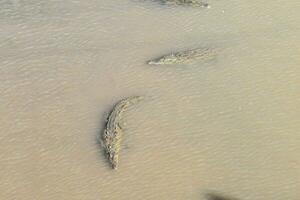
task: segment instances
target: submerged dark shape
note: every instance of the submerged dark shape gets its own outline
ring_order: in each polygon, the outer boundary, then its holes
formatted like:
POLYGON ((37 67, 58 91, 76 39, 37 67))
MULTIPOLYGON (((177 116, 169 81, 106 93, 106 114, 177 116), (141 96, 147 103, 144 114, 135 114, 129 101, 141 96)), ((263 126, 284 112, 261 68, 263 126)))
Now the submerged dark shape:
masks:
POLYGON ((161 3, 168 4, 172 4, 177 5, 188 6, 199 7, 208 8, 210 7, 209 4, 204 2, 200 0, 160 0, 163 2, 161 3))
POLYGON ((131 105, 135 103, 143 97, 137 96, 132 96, 134 97, 129 97, 118 102, 114 107, 107 119, 107 121, 105 129, 102 135, 101 136, 101 141, 100 141, 105 151, 105 153, 113 169, 117 169, 118 163, 119 153, 121 146, 122 135, 123 133, 122 128, 120 125, 121 116, 124 111, 131 105))
POLYGON ((151 65, 165 65, 178 64, 187 63, 192 61, 199 60, 205 61, 213 59, 217 56, 217 51, 216 49, 208 48, 197 48, 199 49, 195 49, 179 52, 173 53, 166 55, 160 57, 156 59, 148 61, 147 63, 151 65))
POLYGON ((239 200, 239 199, 231 197, 226 196, 216 193, 210 193, 206 194, 206 196, 207 200, 239 200))

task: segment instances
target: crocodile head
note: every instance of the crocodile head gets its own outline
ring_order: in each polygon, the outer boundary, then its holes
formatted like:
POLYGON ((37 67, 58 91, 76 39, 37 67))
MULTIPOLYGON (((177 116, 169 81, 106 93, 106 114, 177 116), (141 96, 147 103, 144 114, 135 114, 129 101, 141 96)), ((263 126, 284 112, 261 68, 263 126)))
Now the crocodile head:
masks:
POLYGON ((117 169, 118 161, 118 155, 114 150, 112 147, 113 146, 108 145, 107 152, 107 156, 112 168, 113 169, 117 169))

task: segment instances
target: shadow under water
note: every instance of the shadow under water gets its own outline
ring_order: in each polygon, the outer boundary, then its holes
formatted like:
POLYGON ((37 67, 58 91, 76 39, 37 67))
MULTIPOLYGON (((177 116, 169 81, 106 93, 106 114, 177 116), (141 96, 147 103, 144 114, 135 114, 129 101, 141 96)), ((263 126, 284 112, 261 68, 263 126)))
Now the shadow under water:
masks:
POLYGON ((222 194, 214 192, 209 192, 211 193, 207 193, 205 196, 207 200, 241 200, 233 197, 226 196, 222 194))

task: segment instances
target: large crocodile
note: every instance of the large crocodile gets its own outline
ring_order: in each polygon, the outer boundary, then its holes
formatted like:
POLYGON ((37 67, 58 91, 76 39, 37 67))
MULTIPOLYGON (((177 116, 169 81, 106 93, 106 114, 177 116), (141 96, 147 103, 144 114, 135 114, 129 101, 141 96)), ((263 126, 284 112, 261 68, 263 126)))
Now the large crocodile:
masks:
POLYGON ((108 159, 113 169, 117 169, 119 153, 121 146, 122 135, 123 133, 121 125, 120 127, 120 122, 122 114, 129 106, 135 103, 143 97, 137 96, 133 96, 122 100, 117 103, 114 107, 107 119, 107 121, 105 129, 102 135, 101 136, 101 141, 100 141, 104 149, 108 159))

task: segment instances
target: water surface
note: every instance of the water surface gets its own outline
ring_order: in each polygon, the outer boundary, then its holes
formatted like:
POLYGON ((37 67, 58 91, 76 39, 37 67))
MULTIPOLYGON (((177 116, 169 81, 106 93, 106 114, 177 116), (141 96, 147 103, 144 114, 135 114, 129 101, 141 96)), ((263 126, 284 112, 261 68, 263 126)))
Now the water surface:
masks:
POLYGON ((300 175, 299 171, 300 161, 300 91, 299 87, 300 73, 300 29, 299 12, 300 4, 295 1, 284 2, 277 0, 258 1, 210 0, 211 9, 199 9, 165 6, 153 1, 125 0, 76 1, 1 0, 0 5, 0 111, 1 115, 0 150, 0 189, 1 199, 39 199, 52 200, 57 199, 100 200, 170 200, 194 200, 205 199, 205 195, 213 191, 245 200, 264 200, 299 199, 300 175), (103 130, 105 115, 119 99, 133 95, 144 95, 148 98, 124 114, 125 133, 118 171, 111 170, 96 140, 97 135, 103 130), (189 65, 167 66, 148 66, 146 61, 173 51, 179 51, 204 46, 222 49, 217 59, 207 62, 196 62, 189 65))

